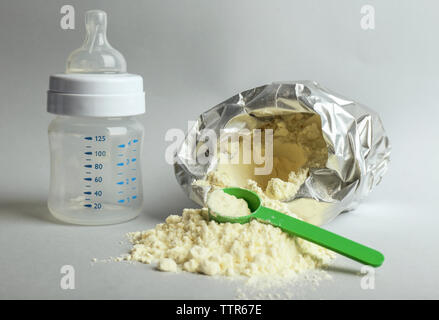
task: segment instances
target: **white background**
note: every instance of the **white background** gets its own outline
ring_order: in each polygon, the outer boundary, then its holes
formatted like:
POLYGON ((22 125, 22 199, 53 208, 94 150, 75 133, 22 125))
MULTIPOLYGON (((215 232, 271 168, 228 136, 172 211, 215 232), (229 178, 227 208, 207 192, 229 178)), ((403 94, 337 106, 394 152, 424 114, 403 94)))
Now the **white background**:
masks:
POLYGON ((274 81, 312 79, 333 90, 371 107, 380 114, 393 146, 391 166, 383 181, 356 211, 337 217, 327 228, 382 250, 386 257, 385 264, 376 271, 375 290, 361 290, 360 265, 340 257, 330 272, 334 281, 325 281, 317 288, 291 288, 297 298, 438 298, 438 211, 437 204, 439 175, 436 168, 438 163, 439 113, 437 104, 439 64, 437 3, 433 1, 388 0, 384 1, 339 0, 335 1, 231 1, 202 0, 160 1, 46 1, 0 0, 0 185, 0 298, 235 298, 236 288, 231 282, 190 274, 166 274, 155 271, 154 266, 117 263, 91 263, 91 259, 117 256, 128 251, 128 244, 119 244, 126 232, 147 229, 164 220, 169 214, 180 213, 182 208, 194 206, 183 193, 175 180, 172 167, 165 162, 165 132, 172 127, 186 129, 188 120, 194 120, 202 112, 240 91, 274 81), (65 60, 69 53, 80 45, 84 36, 83 15, 86 9, 105 9, 109 16, 109 40, 127 59, 129 72, 143 75, 147 97, 147 114, 140 118, 146 129, 143 157, 145 200, 144 210, 138 219, 121 225, 101 227, 85 227, 65 225, 52 219, 46 207, 49 176, 49 158, 47 127, 53 117, 44 111, 49 74, 63 71, 65 60), (61 7, 69 3, 76 8, 76 30, 62 30, 59 25, 61 7), (76 290, 60 290, 61 265, 74 265, 76 272, 76 290), (360 28, 361 7, 366 4, 374 5, 376 29, 364 31, 360 28))

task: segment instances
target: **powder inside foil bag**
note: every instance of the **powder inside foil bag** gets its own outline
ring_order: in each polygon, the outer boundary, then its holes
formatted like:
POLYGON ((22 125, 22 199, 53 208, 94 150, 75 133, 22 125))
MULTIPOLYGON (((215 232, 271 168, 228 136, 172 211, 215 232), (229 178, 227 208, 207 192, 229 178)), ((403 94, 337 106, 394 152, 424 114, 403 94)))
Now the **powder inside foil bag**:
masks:
MULTIPOLYGON (((264 130, 273 129, 273 153, 272 170, 268 174, 262 175, 255 174, 255 168, 263 166, 253 163, 245 163, 243 154, 247 152, 252 153, 255 144, 247 145, 240 140, 226 141, 228 148, 220 148, 218 153, 219 163, 216 169, 208 174, 206 178, 193 182, 194 186, 215 188, 234 187, 246 188, 255 192, 259 195, 264 205, 317 225, 322 225, 326 219, 325 214, 329 211, 330 203, 316 201, 309 198, 294 198, 296 194, 308 176, 310 168, 324 168, 328 159, 328 150, 322 134, 320 117, 314 114, 302 113, 295 113, 277 114, 269 109, 263 109, 257 118, 246 115, 241 115, 233 118, 227 126, 236 127, 256 128, 264 130)), ((264 154, 265 141, 261 140, 261 147, 264 154)), ((250 131, 249 135, 253 135, 253 131, 250 131)))
MULTIPOLYGON (((256 117, 245 114, 235 117, 229 121, 227 127, 247 128, 251 139, 251 144, 243 143, 243 129, 235 133, 241 138, 230 141, 226 139, 221 139, 218 156, 219 160, 216 172, 225 173, 229 176, 231 185, 243 187, 247 184, 248 179, 255 181, 261 188, 266 189, 273 177, 287 182, 291 173, 308 168, 324 168, 328 158, 327 146, 322 134, 320 117, 316 114, 302 113, 289 113, 279 114, 269 108, 259 110, 256 117), (254 156, 254 149, 258 147, 267 158, 265 139, 265 133, 267 129, 272 130, 273 138, 272 150, 272 166, 270 171, 257 174, 255 169, 266 166, 256 162, 254 156), (261 129, 261 142, 253 137, 253 129, 261 129), (252 157, 250 162, 245 160, 245 154, 252 157), (225 144, 226 148, 220 145, 225 144)), ((270 159, 264 159, 265 163, 270 159)))

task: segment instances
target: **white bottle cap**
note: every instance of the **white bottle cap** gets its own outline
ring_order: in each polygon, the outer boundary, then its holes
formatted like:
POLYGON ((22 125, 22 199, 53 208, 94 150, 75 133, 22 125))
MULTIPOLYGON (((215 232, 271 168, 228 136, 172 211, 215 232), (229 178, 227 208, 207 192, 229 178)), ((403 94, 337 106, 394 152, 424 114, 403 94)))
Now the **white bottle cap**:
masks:
POLYGON ((106 36, 106 29, 107 21, 105 12, 100 10, 94 10, 86 12, 86 25, 87 35, 82 47, 72 52, 67 61, 66 73, 53 75, 50 78, 47 103, 47 112, 62 115, 100 117, 131 116, 145 113, 145 95, 143 89, 143 81, 142 76, 126 73, 126 62, 122 54, 112 47, 108 42, 106 36))

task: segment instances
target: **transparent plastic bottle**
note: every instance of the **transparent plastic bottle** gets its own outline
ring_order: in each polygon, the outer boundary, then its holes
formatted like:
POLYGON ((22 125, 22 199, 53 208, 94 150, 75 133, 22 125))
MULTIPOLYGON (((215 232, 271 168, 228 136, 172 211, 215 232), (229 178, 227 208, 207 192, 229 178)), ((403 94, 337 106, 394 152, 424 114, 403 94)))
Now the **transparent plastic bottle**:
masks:
POLYGON ((141 155, 144 130, 142 124, 134 117, 145 112, 143 82, 140 76, 126 73, 126 63, 122 55, 110 46, 106 38, 106 14, 98 9, 86 13, 87 36, 83 46, 72 53, 68 58, 66 73, 51 76, 48 94, 48 112, 58 115, 49 125, 49 137, 51 156, 51 174, 48 204, 49 209, 54 216, 63 221, 76 224, 95 225, 118 223, 135 218, 141 211, 143 200, 141 165, 141 155))

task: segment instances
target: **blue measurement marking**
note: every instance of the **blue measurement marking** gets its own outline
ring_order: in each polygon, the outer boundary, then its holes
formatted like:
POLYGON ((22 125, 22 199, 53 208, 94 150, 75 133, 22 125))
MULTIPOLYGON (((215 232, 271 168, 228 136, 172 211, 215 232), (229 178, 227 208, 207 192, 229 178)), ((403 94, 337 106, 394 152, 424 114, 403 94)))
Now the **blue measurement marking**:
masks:
POLYGON ((122 157, 124 155, 122 154, 118 154, 119 157, 122 157))
POLYGON ((84 180, 89 181, 93 180, 91 179, 93 178, 84 178, 84 180))
POLYGON ((91 161, 91 159, 84 159, 87 161, 91 161))
POLYGON ((121 163, 117 163, 117 166, 123 166, 124 164, 122 161, 121 163))
POLYGON ((90 204, 85 204, 84 207, 92 208, 91 207, 93 206, 90 204))
POLYGON ((135 195, 131 197, 133 198, 131 199, 136 199, 137 197, 137 195, 135 195))
POLYGON ((134 139, 133 142, 133 143, 137 143, 138 141, 138 139, 134 139))
POLYGON ((128 145, 131 145, 131 141, 130 142, 129 140, 128 145))
POLYGON ((132 160, 130 161, 135 162, 136 160, 136 158, 132 158, 132 160))
POLYGON ((91 186, 92 185, 87 185, 84 187, 90 188, 91 186))
POLYGON ((125 144, 121 144, 117 146, 120 148, 125 148, 125 144))
POLYGON ((84 165, 84 167, 88 168, 92 168, 92 165, 84 165))
POLYGON ((86 148, 91 148, 93 146, 86 146, 86 148))
POLYGON ((122 181, 116 183, 119 185, 123 185, 125 183, 122 181))
POLYGON ((91 172, 87 171, 88 172, 84 172, 87 174, 91 174, 91 172))
POLYGON ((84 154, 88 155, 92 155, 92 152, 85 152, 84 154))
POLYGON ((134 177, 130 179, 133 181, 135 181, 137 179, 134 177))
POLYGON ((85 193, 84 191, 84 194, 89 195, 91 195, 91 192, 90 191, 86 191, 85 193))
POLYGON ((119 191, 118 194, 123 194, 123 191, 119 191))
POLYGON ((118 199, 118 203, 124 203, 126 201, 123 199, 119 200, 118 199))
POLYGON ((94 138, 90 137, 86 137, 83 139, 88 140, 92 140, 94 138))
POLYGON ((84 199, 87 201, 88 201, 92 200, 89 198, 84 199))

